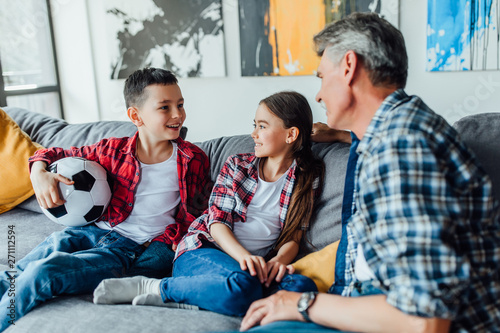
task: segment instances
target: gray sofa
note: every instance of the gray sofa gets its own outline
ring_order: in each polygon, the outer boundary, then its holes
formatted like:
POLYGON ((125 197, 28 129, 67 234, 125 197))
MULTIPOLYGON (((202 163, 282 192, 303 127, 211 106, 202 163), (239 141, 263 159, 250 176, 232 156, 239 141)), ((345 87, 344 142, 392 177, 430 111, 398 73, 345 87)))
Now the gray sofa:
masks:
MULTIPOLYGON (((57 297, 35 309, 12 326, 5 332, 74 332, 201 332, 235 330, 239 328, 241 318, 225 316, 202 310, 190 310, 124 305, 93 305, 91 295, 57 297)), ((318 203, 318 210, 308 235, 310 244, 304 244, 300 256, 319 249, 340 238, 340 217, 344 178, 349 150, 349 145, 341 143, 325 144, 313 144, 313 149, 326 163, 326 173, 324 189, 318 203)), ((72 145, 77 146, 94 143, 104 137, 132 135, 135 131, 134 124, 119 121, 69 125, 63 121, 18 108, 5 108, 5 110, 33 140, 45 146, 58 146, 66 148, 72 145)), ((476 153, 481 163, 492 179, 495 188, 500 187, 500 173, 498 169, 500 162, 500 113, 490 113, 465 117, 454 125, 462 137, 476 153)), ((11 211, 0 215, 0 230, 7 230, 7 225, 15 225, 16 235, 16 258, 20 259, 52 232, 62 228, 43 216, 33 196, 11 211)), ((253 142, 249 135, 225 137, 197 143, 209 156, 211 164, 211 176, 214 181, 226 158, 232 154, 253 151, 253 142)), ((7 259, 7 251, 3 249, 0 253, 0 269, 6 269, 7 259)))
MULTIPOLYGON (((225 316, 202 310, 188 310, 128 305, 93 305, 91 295, 57 297, 33 310, 5 332, 71 332, 75 333, 80 332, 201 332, 235 330, 239 328, 241 318, 225 316)), ((340 238, 341 229, 340 218, 344 178, 349 150, 349 145, 341 143, 327 144, 322 143, 313 145, 313 150, 324 159, 326 166, 325 188, 318 202, 318 210, 308 235, 309 243, 304 243, 300 256, 321 248, 340 238)), ((63 121, 19 108, 6 107, 4 109, 33 140, 46 147, 55 146, 66 148, 94 143, 105 137, 118 137, 134 135, 136 128, 132 123, 115 121, 70 125, 63 121)), ((12 210, 0 215, 0 230, 6 230, 8 225, 15 225, 16 235, 16 247, 15 258, 20 259, 52 232, 63 228, 48 219, 41 211, 34 196, 12 210)), ((234 154, 253 151, 253 141, 249 135, 241 135, 214 139, 195 143, 209 155, 211 166, 211 177, 214 181, 227 156, 234 154)), ((0 251, 0 270, 7 270, 7 249, 0 251)))

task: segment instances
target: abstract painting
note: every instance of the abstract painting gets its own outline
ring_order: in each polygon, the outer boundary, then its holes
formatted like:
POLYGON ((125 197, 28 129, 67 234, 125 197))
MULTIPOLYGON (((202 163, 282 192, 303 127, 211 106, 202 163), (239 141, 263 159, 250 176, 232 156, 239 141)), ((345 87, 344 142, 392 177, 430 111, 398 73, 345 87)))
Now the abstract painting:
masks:
POLYGON ((499 25, 500 21, 499 0, 428 0, 427 50, 427 71, 456 71, 479 70, 500 70, 499 63, 499 25))
POLYGON ((312 37, 324 28, 325 24, 341 18, 353 12, 375 12, 379 13, 394 25, 398 27, 399 0, 250 0, 239 0, 240 49, 241 53, 241 70, 242 76, 264 76, 313 75, 320 61, 313 50, 312 37))
POLYGON ((111 65, 111 79, 126 78, 137 69, 149 66, 162 68, 170 70, 180 77, 220 77, 226 75, 225 63, 224 38, 221 0, 143 0, 139 1, 119 0, 105 0, 104 4, 106 11, 106 25, 110 43, 111 65))

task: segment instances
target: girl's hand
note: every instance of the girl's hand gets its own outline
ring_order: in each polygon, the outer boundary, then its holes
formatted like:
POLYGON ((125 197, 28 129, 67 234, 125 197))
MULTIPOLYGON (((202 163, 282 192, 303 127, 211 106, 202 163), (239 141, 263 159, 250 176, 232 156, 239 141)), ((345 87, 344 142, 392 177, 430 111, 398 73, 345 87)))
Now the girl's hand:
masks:
POLYGON ((269 286, 275 278, 276 282, 281 282, 282 278, 284 277, 286 273, 291 274, 292 274, 294 269, 291 265, 287 265, 275 260, 271 260, 267 263, 268 277, 266 283, 266 287, 270 287, 269 286))
POLYGON ((52 208, 62 205, 65 201, 60 197, 59 192, 58 183, 61 182, 70 185, 74 184, 73 181, 59 174, 48 172, 50 171, 45 170, 46 162, 35 162, 32 167, 30 178, 34 189, 37 200, 40 206, 45 209, 52 208))
POLYGON ((239 260, 240 266, 242 270, 248 270, 251 276, 257 276, 261 283, 266 282, 267 278, 267 265, 263 257, 249 254, 245 255, 239 260))

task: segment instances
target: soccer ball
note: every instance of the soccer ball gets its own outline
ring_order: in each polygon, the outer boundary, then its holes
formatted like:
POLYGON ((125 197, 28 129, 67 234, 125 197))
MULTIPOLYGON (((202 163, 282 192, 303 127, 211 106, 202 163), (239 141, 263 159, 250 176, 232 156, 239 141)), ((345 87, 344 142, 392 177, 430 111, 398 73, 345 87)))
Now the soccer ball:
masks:
POLYGON ((106 170, 102 166, 96 162, 77 157, 67 157, 54 162, 47 167, 48 171, 59 174, 74 181, 74 185, 69 185, 59 182, 60 196, 66 201, 63 205, 53 208, 46 209, 42 208, 42 211, 53 221, 63 225, 72 227, 83 226, 93 222, 101 216, 109 204, 111 197, 111 191, 108 183, 106 170))

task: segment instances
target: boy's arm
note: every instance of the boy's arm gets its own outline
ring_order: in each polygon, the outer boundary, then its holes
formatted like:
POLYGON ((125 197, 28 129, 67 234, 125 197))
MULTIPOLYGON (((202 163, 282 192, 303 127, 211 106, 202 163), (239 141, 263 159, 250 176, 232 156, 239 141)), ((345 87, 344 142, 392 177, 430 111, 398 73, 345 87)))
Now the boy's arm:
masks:
POLYGON ((40 206, 45 209, 52 208, 62 205, 65 201, 59 196, 58 183, 62 182, 68 185, 73 185, 73 181, 59 174, 46 171, 47 163, 42 161, 36 161, 32 163, 30 177, 37 200, 40 206))
POLYGON ((76 156, 99 162, 96 155, 98 144, 90 146, 84 146, 79 148, 73 147, 67 150, 57 147, 43 149, 36 151, 34 155, 29 158, 30 179, 39 205, 45 209, 52 208, 62 205, 65 201, 60 197, 57 183, 62 182, 68 185, 72 185, 73 181, 59 174, 53 173, 46 170, 47 166, 56 161, 65 157, 76 156))
POLYGON ((102 164, 100 161, 101 152, 107 140, 106 139, 95 144, 88 146, 76 147, 72 147, 69 149, 65 149, 57 147, 42 149, 36 151, 34 155, 28 159, 30 172, 34 162, 39 161, 46 162, 47 166, 56 161, 63 158, 68 157, 79 157, 94 161, 102 164))

